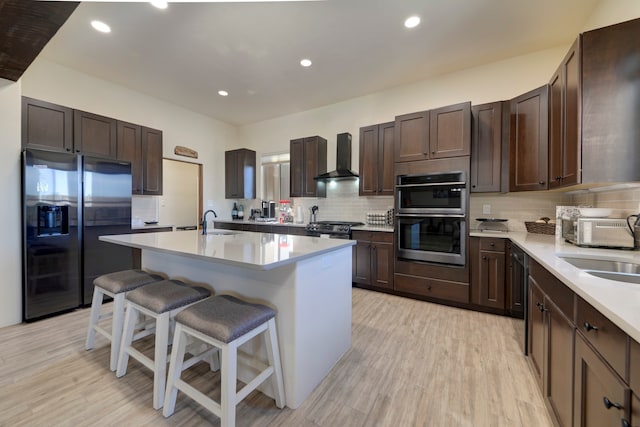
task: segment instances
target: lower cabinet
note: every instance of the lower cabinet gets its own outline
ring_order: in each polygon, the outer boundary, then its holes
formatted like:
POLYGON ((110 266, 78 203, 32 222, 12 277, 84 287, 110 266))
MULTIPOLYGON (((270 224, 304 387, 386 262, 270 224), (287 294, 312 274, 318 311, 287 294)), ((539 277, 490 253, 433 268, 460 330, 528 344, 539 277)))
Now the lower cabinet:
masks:
POLYGON ((546 400, 559 426, 572 426, 573 338, 575 328, 573 324, 574 296, 573 292, 536 262, 531 260, 530 264, 529 287, 529 347, 531 365, 546 400))
POLYGON ((360 285, 389 289, 393 289, 393 264, 394 260, 393 243, 393 233, 386 232, 352 231, 352 239, 358 241, 353 250, 353 272, 352 281, 360 285))
POLYGON ((506 307, 506 252, 505 254, 506 243, 505 239, 497 238, 471 237, 470 242, 471 284, 471 303, 481 306, 504 311, 506 307))

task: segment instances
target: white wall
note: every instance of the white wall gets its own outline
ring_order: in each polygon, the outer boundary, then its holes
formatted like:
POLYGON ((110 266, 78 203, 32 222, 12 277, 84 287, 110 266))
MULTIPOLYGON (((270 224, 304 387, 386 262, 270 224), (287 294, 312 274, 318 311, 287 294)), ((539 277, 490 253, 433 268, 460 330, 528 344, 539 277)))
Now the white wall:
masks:
POLYGON ((32 64, 22 78, 22 95, 39 99, 82 110, 115 118, 162 130, 164 157, 188 161, 188 158, 174 155, 174 149, 176 145, 186 146, 199 152, 197 161, 203 164, 203 195, 205 207, 210 205, 217 209, 221 209, 229 204, 224 198, 224 151, 239 144, 237 127, 188 110, 184 108, 88 75, 41 58, 32 64))
POLYGON ((0 79, 0 198, 4 204, 2 218, 3 228, 0 243, 0 270, 2 274, 2 281, 0 287, 0 327, 21 322, 22 314, 21 283, 22 279, 21 266, 22 259, 21 254, 21 205, 20 196, 21 180, 20 175, 21 95, 21 84, 0 79))
POLYGON ((592 14, 583 27, 583 30, 586 31, 633 19, 640 17, 640 1, 636 0, 601 0, 597 5, 592 14))

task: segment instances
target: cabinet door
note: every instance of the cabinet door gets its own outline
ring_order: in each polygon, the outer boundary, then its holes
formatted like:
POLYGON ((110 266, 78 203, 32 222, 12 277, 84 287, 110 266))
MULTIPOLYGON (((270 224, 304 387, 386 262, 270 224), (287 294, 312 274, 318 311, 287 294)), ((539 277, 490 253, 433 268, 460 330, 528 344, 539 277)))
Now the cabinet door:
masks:
POLYGON ((503 310, 505 307, 505 256, 504 252, 484 251, 480 251, 479 256, 479 290, 479 304, 485 306, 503 310))
POLYGON ((471 173, 471 192, 501 192, 502 156, 502 132, 503 102, 496 102, 472 107, 471 173))
POLYGON ((470 155, 471 137, 471 107, 470 102, 467 102, 436 109, 430 111, 430 134, 429 138, 430 154, 430 158, 444 158, 470 155))
POLYGON ((630 425, 634 427, 640 427, 640 398, 635 392, 631 394, 631 421, 630 425))
MULTIPOLYGON (((546 396, 558 421, 561 426, 571 426, 572 420, 573 349, 574 328, 570 320, 565 317, 557 306, 546 297, 545 306, 548 324, 547 329, 549 347, 545 364, 545 377, 548 381, 546 388, 546 396)), ((559 282, 557 286, 564 286, 559 282)))
POLYGON ((304 169, 304 142, 302 138, 290 141, 290 197, 303 197, 303 187, 304 183, 303 179, 304 169))
POLYGON ((395 162, 402 162, 418 160, 424 160, 429 158, 429 111, 420 112, 398 116, 395 119, 394 142, 395 162))
POLYGON ((74 145, 75 151, 83 154, 108 158, 117 158, 117 121, 114 119, 78 110, 74 110, 74 145))
POLYGON ((40 148, 51 149, 69 152, 73 150, 73 110, 69 108, 46 102, 26 97, 22 97, 22 147, 40 148))
POLYGON ((576 334, 575 343, 575 360, 574 367, 575 371, 574 396, 574 426, 587 427, 620 426, 623 418, 628 417, 628 402, 626 386, 589 345, 580 334, 576 334))
POLYGON ((239 154, 238 150, 225 151, 225 198, 240 198, 240 190, 242 177, 240 176, 239 169, 239 154))
POLYGON ((142 194, 143 190, 143 175, 142 166, 143 160, 141 127, 134 124, 118 121, 117 124, 117 160, 127 161, 131 163, 132 185, 132 194, 142 194))
POLYGON ((365 285, 371 285, 371 242, 367 241, 358 241, 354 247, 353 254, 354 258, 353 263, 353 282, 365 285))
POLYGON ((149 195, 162 195, 163 164, 162 161, 163 150, 162 145, 162 131, 157 130, 145 127, 141 127, 142 135, 143 169, 143 193, 149 195))
POLYGON ((362 196, 372 196, 378 194, 378 176, 379 166, 378 161, 379 157, 378 142, 378 124, 360 128, 359 155, 359 194, 362 196))
POLYGON ((533 277, 529 275, 529 293, 528 316, 528 340, 529 356, 535 377, 541 390, 543 387, 543 378, 545 354, 548 348, 547 341, 547 335, 545 329, 544 300, 544 295, 539 286, 533 277))
POLYGON ((313 137, 304 138, 304 152, 303 197, 326 197, 326 191, 324 183, 314 180, 314 177, 327 171, 327 149, 326 140, 320 137, 317 136, 313 137))
POLYGON ((395 187, 394 176, 394 148, 395 122, 391 122, 379 125, 378 136, 378 195, 393 195, 395 187))
POLYGON ((549 189, 561 186, 562 172, 562 148, 564 136, 563 126, 564 122, 563 115, 564 117, 564 80, 563 65, 561 64, 554 74, 549 84, 549 178, 549 189))
POLYGON ((387 243, 374 242, 372 245, 372 285, 393 290, 393 244, 387 243))
POLYGON ((511 100, 510 105, 511 116, 510 133, 510 171, 509 178, 510 192, 521 191, 544 190, 548 188, 547 178, 548 174, 548 86, 546 85, 511 100))

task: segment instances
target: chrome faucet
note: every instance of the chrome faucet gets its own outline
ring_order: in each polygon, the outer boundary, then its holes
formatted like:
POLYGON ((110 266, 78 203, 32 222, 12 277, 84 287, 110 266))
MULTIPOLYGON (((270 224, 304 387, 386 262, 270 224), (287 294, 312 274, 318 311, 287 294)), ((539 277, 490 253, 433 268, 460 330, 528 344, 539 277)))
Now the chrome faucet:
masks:
POLYGON ((217 218, 217 215, 215 211, 211 209, 209 209, 203 214, 202 227, 203 231, 202 232, 203 235, 207 233, 207 214, 209 213, 213 213, 215 218, 217 218))

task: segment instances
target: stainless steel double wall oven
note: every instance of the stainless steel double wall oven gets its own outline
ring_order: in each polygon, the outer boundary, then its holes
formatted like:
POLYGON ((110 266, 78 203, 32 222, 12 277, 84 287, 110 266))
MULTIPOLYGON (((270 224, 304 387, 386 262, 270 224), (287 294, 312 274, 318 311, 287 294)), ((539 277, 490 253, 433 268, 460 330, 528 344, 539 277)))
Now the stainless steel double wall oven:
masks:
POLYGON ((397 235, 397 258, 402 259, 453 265, 465 265, 466 259, 467 211, 467 175, 465 171, 450 171, 421 174, 400 175, 396 177, 397 235))

